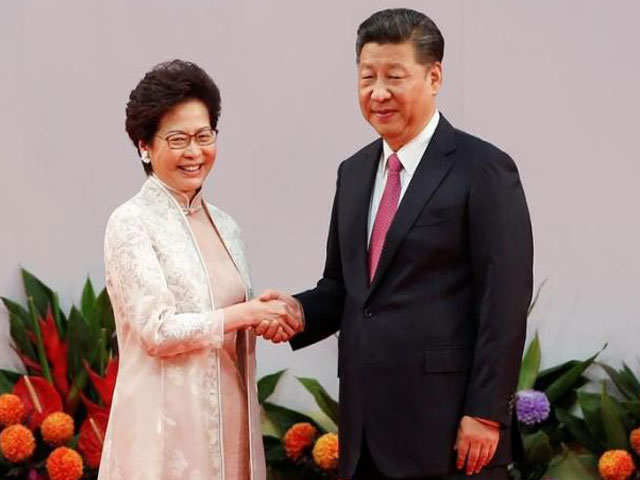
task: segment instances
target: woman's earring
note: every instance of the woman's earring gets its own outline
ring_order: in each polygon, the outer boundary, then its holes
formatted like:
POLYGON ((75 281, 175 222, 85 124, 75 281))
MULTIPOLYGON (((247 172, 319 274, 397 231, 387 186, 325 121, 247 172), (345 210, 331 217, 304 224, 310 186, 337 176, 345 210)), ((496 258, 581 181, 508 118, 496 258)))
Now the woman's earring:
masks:
POLYGON ((148 151, 144 150, 142 153, 141 157, 141 161, 146 164, 149 164, 150 162, 149 154, 148 151))

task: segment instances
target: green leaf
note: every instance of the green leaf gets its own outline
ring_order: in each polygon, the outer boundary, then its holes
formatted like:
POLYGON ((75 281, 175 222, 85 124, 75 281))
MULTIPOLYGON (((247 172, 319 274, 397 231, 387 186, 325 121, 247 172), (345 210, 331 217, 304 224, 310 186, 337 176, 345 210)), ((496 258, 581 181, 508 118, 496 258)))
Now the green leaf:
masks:
POLYGON ((92 319, 94 310, 95 307, 96 297, 94 289, 90 279, 87 277, 83 290, 81 298, 81 310, 83 314, 86 319, 92 319))
POLYGON ((114 335, 115 329, 115 323, 113 309, 106 289, 103 289, 98 295, 95 302, 95 307, 94 314, 97 319, 99 319, 100 326, 106 330, 108 339, 109 339, 114 335))
POLYGON ((54 303, 54 292, 36 277, 25 269, 22 269, 22 273, 23 281, 27 298, 31 297, 35 305, 38 316, 43 317, 46 315, 48 307, 54 303))
POLYGON ((629 414, 634 418, 636 423, 640 423, 640 402, 636 400, 637 401, 627 401, 623 402, 624 407, 629 414))
POLYGON ((575 417, 565 410, 561 409, 556 409, 555 412, 556 417, 567 429, 577 442, 595 454, 600 455, 604 450, 603 445, 598 441, 597 437, 592 436, 587 427, 585 420, 575 417))
POLYGON ((534 386, 539 371, 541 359, 541 354, 539 338, 537 332, 532 340, 522 361, 517 388, 518 391, 532 389, 534 386))
POLYGON ((1 373, 12 383, 14 384, 25 374, 21 373, 12 371, 4 369, 0 369, 0 373, 1 373))
POLYGON ((603 388, 601 398, 601 408, 602 422, 604 427, 607 444, 607 449, 628 449, 628 442, 627 435, 622 422, 619 412, 611 398, 607 392, 606 386, 603 382, 603 388))
POLYGON ((69 342, 68 357, 68 363, 69 371, 72 376, 78 375, 81 371, 85 371, 81 360, 85 359, 89 364, 93 364, 97 354, 97 344, 99 340, 99 330, 85 319, 82 313, 74 306, 71 310, 69 317, 67 338, 69 342))
POLYGON ((522 438, 525 452, 526 463, 530 465, 541 464, 548 464, 551 460, 553 456, 553 450, 550 444, 548 435, 541 431, 529 434, 523 434, 522 438))
POLYGON ((539 391, 543 391, 555 381, 568 371, 574 366, 580 363, 576 360, 571 360, 560 364, 543 370, 539 372, 534 388, 539 391))
POLYGON ((602 367, 613 382, 619 391, 625 396, 627 400, 633 400, 638 397, 634 394, 633 389, 627 383, 625 376, 612 367, 602 362, 598 362, 598 365, 602 367))
POLYGON ((52 384, 54 384, 49 365, 47 360, 41 331, 39 323, 39 317, 36 310, 36 306, 33 298, 29 297, 28 299, 29 309, 32 321, 32 330, 34 333, 36 344, 37 355, 42 369, 42 376, 52 384))
POLYGON ((316 422, 310 417, 299 412, 265 401, 262 405, 264 411, 275 427, 280 435, 283 436, 293 424, 306 422, 314 425, 319 432, 325 433, 325 430, 316 422))
POLYGON ((12 382, 4 373, 0 371, 0 394, 12 392, 13 388, 15 382, 12 382))
POLYGON ((282 442, 279 438, 273 436, 267 435, 263 435, 263 442, 265 451, 265 455, 267 464, 277 463, 286 461, 286 454, 282 442))
POLYGON ((597 472, 587 469, 576 454, 570 451, 566 451, 565 454, 555 459, 550 465, 544 476, 555 478, 561 480, 600 480, 597 472))
POLYGON ((281 370, 277 372, 263 377, 258 381, 258 395, 259 403, 262 404, 266 399, 272 395, 281 377, 286 370, 281 370))
POLYGON ((576 387, 583 373, 595 360, 599 354, 607 346, 605 345, 601 350, 586 360, 579 362, 570 368, 550 385, 545 390, 547 397, 552 404, 568 391, 576 387))
POLYGON ((31 318, 29 312, 23 307, 19 304, 9 299, 4 297, 0 297, 5 305, 8 311, 15 316, 17 320, 21 322, 24 327, 29 328, 31 322, 31 318))
POLYGON ((597 438, 604 438, 605 434, 603 425, 602 425, 601 402, 601 394, 579 391, 578 394, 578 400, 587 428, 592 435, 597 438))
POLYGON ((635 396, 635 398, 640 397, 640 381, 637 377, 632 371, 627 364, 623 362, 623 368, 621 373, 624 377, 628 386, 635 396))
POLYGON ((300 382, 314 398, 317 404, 322 411, 324 413, 331 419, 336 426, 339 425, 339 406, 337 401, 332 398, 320 384, 318 381, 312 378, 296 377, 300 382))
POLYGON ((28 357, 37 361, 37 356, 32 344, 27 334, 27 329, 21 320, 13 313, 9 313, 10 330, 10 334, 15 345, 21 354, 28 356, 28 357))
POLYGON ((66 337, 67 321, 60 307, 58 294, 54 292, 53 295, 52 306, 52 310, 54 317, 58 333, 61 339, 65 339, 66 337))
POLYGON ((527 317, 531 314, 535 307, 537 303, 542 289, 547 282, 548 279, 544 279, 541 283, 537 289, 535 294, 533 300, 530 305, 527 312, 527 317))

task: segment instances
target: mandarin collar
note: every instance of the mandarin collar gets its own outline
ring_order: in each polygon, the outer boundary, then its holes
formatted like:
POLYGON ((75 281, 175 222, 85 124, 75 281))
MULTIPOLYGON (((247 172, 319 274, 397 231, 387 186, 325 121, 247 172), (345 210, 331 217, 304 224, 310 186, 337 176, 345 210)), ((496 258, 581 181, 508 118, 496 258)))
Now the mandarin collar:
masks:
POLYGON ((156 174, 151 173, 150 178, 168 193, 176 200, 182 211, 187 216, 196 212, 201 209, 203 204, 202 195, 203 187, 199 188, 193 198, 190 200, 186 194, 175 189, 168 185, 155 175, 156 174))

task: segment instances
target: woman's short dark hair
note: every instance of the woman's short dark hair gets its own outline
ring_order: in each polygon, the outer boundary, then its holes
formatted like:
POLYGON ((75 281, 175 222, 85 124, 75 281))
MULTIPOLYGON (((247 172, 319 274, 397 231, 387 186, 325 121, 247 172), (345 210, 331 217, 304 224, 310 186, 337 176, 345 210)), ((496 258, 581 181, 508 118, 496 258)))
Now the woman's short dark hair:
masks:
MULTIPOLYGON (((140 154, 138 146, 139 140, 150 144, 157 131, 161 119, 172 107, 189 100, 196 99, 202 101, 208 109, 211 127, 216 128, 220 114, 221 102, 219 89, 211 78, 204 70, 194 63, 176 59, 156 65, 150 70, 131 92, 129 98, 126 109, 126 131, 140 154)), ((152 173, 151 164, 143 163, 143 167, 147 175, 152 173)))
POLYGON ((421 64, 427 65, 435 61, 441 62, 444 54, 444 40, 440 31, 434 22, 428 17, 422 13, 414 10, 401 8, 383 10, 373 14, 360 25, 357 32, 356 51, 356 58, 359 63, 362 49, 366 43, 372 42, 382 44, 392 43, 396 44, 411 41, 415 47, 416 55, 416 61, 421 64))

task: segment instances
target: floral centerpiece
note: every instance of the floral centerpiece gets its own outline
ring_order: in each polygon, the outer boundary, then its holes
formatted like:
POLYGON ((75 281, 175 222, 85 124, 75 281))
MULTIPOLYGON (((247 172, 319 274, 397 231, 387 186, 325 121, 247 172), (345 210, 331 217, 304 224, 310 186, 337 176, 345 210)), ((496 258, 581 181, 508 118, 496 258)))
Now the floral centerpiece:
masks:
POLYGON ((27 306, 3 297, 2 301, 8 311, 12 346, 24 366, 23 373, 0 370, 0 478, 13 478, 63 480, 96 479, 118 365, 114 318, 108 295, 104 289, 97 296, 89 279, 85 282, 79 308, 73 305, 68 315, 61 310, 58 295, 30 272, 22 270, 27 306))

